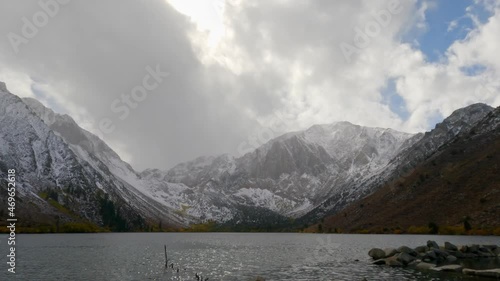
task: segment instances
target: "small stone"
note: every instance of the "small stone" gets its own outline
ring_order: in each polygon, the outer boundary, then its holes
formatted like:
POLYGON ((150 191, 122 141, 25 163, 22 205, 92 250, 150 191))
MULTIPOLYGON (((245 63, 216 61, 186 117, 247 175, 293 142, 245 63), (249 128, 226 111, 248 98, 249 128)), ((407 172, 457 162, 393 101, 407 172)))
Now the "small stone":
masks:
POLYGON ((390 257, 395 255, 399 252, 396 249, 392 248, 386 248, 385 250, 384 248, 385 256, 386 257, 390 257))
POLYGON ((446 258, 449 254, 449 253, 443 250, 437 249, 433 249, 433 252, 439 257, 441 257, 446 258))
POLYGON ((479 251, 479 245, 468 245, 467 248, 467 252, 470 253, 478 253, 479 251))
POLYGON ((427 242, 427 247, 432 248, 439 249, 439 245, 434 241, 430 240, 428 241, 427 242))
POLYGON ((397 260, 397 259, 394 255, 393 257, 392 257, 385 259, 386 263, 386 265, 393 267, 402 267, 403 265, 404 264, 397 260))
POLYGON ((453 244, 449 242, 445 242, 444 246, 445 250, 454 251, 458 251, 457 245, 456 247, 454 244, 453 244))
POLYGON ((377 248, 372 248, 367 254, 375 260, 382 259, 386 257, 384 250, 377 248))
POLYGON ((407 265, 416 259, 415 257, 407 253, 403 252, 400 253, 396 255, 397 260, 405 265, 407 265))
POLYGON ((416 251, 406 246, 402 246, 398 248, 397 251, 401 253, 406 253, 413 256, 417 256, 419 254, 416 251))
POLYGON ((457 262, 458 259, 456 259, 458 258, 452 255, 449 255, 446 259, 449 263, 453 263, 457 262))
POLYGON ((428 251, 430 249, 426 246, 419 246, 414 249, 417 253, 424 253, 428 251))
POLYGON ((437 256, 435 252, 433 251, 428 251, 424 256, 422 259, 424 262, 429 262, 433 261, 437 259, 437 256))
POLYGON ((465 254, 460 251, 454 251, 456 252, 450 251, 449 250, 449 254, 454 256, 459 259, 460 259, 465 257, 465 254))

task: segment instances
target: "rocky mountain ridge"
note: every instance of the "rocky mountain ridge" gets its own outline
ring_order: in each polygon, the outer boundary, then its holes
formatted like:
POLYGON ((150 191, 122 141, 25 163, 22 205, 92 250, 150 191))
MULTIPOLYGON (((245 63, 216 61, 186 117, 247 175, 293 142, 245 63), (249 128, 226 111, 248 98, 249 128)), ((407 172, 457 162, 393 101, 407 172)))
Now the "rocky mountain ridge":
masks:
MULTIPOLYGON (((389 129, 364 127, 345 122, 313 126, 307 130, 285 134, 238 158, 227 155, 203 157, 178 165, 167 171, 152 169, 137 172, 97 136, 83 129, 69 116, 55 113, 36 100, 28 98, 20 99, 8 92, 5 85, 0 85, 0 120, 3 125, 0 131, 0 168, 2 172, 9 167, 18 167, 26 177, 21 187, 21 197, 28 202, 33 202, 42 213, 50 213, 49 217, 60 216, 61 206, 74 214, 99 225, 106 225, 103 215, 107 200, 112 201, 114 217, 129 228, 143 228, 147 225, 182 226, 211 221, 230 225, 267 223, 271 220, 295 220, 300 224, 313 222, 327 215, 332 214, 374 192, 386 183, 408 172, 458 135, 467 133, 493 109, 487 105, 477 104, 458 110, 428 133, 412 135, 389 129), (51 198, 46 197, 47 190, 56 195, 51 198), (74 190, 78 190, 78 196, 73 195, 74 190)), ((480 130, 490 129, 486 123, 480 130)), ((64 215, 65 220, 71 220, 71 216, 64 215)))

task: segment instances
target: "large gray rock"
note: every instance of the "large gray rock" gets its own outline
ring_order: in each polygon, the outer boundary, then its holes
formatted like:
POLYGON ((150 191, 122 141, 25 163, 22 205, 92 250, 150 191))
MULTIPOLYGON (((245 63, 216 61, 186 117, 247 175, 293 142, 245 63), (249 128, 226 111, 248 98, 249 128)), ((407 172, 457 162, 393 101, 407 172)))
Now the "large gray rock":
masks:
POLYGON ((396 255, 397 260, 405 265, 407 265, 416 259, 415 257, 407 253, 403 252, 400 253, 396 255))
POLYGON ((396 256, 391 256, 393 257, 390 257, 386 259, 385 258, 386 264, 387 265, 393 267, 402 267, 403 265, 403 263, 399 261, 398 260, 396 256))
POLYGON ((457 245, 456 247, 454 244, 453 244, 449 242, 445 242, 444 246, 445 250, 452 251, 458 251, 457 245))
POLYGON ((455 256, 457 258, 462 259, 460 258, 465 258, 465 254, 460 251, 449 251, 448 253, 451 255, 455 256))
POLYGON ((431 250, 426 253, 425 254, 423 258, 422 257, 422 261, 427 262, 432 262, 436 260, 437 258, 437 256, 435 252, 431 250))
POLYGON ((386 257, 390 257, 395 255, 399 252, 396 249, 392 248, 386 248, 385 250, 384 248, 385 256, 386 257))
POLYGON ((372 248, 368 253, 369 256, 371 257, 375 260, 382 259, 386 257, 385 251, 381 249, 377 248, 372 248))
POLYGON ((424 253, 428 251, 430 249, 426 246, 419 246, 414 249, 417 253, 424 253))
POLYGON ((432 248, 439 249, 439 245, 434 241, 430 240, 428 241, 427 242, 427 247, 432 248))
POLYGON ((433 249, 433 251, 438 257, 442 257, 445 258, 449 256, 449 253, 443 250, 437 249, 433 249))
POLYGON ((479 251, 479 247, 480 249, 479 245, 467 245, 467 249, 466 247, 467 251, 465 252, 469 253, 473 253, 477 254, 479 251))
POLYGON ((398 248, 397 251, 401 253, 406 253, 413 256, 417 256, 419 254, 416 251, 406 246, 402 246, 398 248))
POLYGON ((456 259, 458 258, 452 255, 450 255, 446 258, 447 262, 452 263, 458 262, 456 261, 459 259, 456 259))

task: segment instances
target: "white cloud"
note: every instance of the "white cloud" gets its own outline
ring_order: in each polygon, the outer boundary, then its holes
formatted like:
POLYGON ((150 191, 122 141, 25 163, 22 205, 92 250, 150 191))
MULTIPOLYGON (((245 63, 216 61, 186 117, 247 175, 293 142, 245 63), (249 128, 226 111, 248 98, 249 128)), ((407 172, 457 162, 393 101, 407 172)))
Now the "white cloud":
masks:
MULTIPOLYGON (((429 129, 437 115, 448 116, 454 109, 476 102, 485 102, 495 106, 499 105, 500 60, 495 51, 500 48, 500 12, 492 1, 477 1, 476 5, 486 5, 493 15, 486 24, 477 21, 474 29, 465 40, 455 42, 448 51, 444 60, 438 63, 427 62, 418 45, 403 42, 402 36, 409 33, 418 34, 433 26, 427 26, 425 14, 435 3, 431 1, 360 0, 348 1, 287 1, 283 0, 235 1, 185 1, 170 0, 178 10, 171 9, 164 0, 143 2, 129 1, 73 1, 15 55, 7 40, 0 42, 0 80, 5 80, 12 92, 25 96, 31 96, 32 77, 39 77, 47 94, 86 128, 95 131, 97 122, 103 118, 114 118, 116 130, 102 137, 138 168, 155 167, 164 168, 200 155, 236 152, 239 144, 260 127, 272 126, 278 116, 288 116, 284 131, 302 129, 314 124, 345 120, 362 125, 388 127, 413 132, 429 129), (123 121, 118 120, 110 108, 111 102, 142 82, 145 66, 158 64, 172 75, 123 121), (397 92, 405 102, 410 117, 403 119, 391 110, 382 92, 390 79, 395 79, 397 92), (485 65, 487 70, 476 76, 467 75, 461 68, 474 65, 485 65), (347 59, 341 48, 343 42, 357 47, 356 52, 347 59), (388 22, 380 21, 383 15, 399 3, 398 13, 391 13, 388 22)), ((0 35, 21 29, 23 16, 32 14, 38 7, 22 1, 0 3, 0 35)))

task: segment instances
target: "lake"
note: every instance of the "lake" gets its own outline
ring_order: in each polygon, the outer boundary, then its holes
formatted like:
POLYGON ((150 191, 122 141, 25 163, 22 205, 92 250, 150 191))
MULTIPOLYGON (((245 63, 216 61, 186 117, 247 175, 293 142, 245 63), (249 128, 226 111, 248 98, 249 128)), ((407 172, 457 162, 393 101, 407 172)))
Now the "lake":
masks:
POLYGON ((0 280, 195 280, 195 272, 212 281, 221 280, 248 280, 260 276, 268 280, 361 280, 364 276, 368 280, 482 280, 464 278, 459 275, 449 275, 422 273, 407 269, 388 268, 371 265, 367 252, 373 247, 398 247, 402 245, 413 247, 424 244, 429 240, 436 240, 440 245, 447 241, 457 244, 500 244, 500 237, 433 236, 427 235, 364 235, 318 234, 256 233, 105 233, 101 234, 47 234, 35 235, 21 234, 17 236, 17 255, 16 274, 7 273, 7 257, 6 235, 0 236, 0 248, 3 259, 0 275, 0 280), (167 245, 169 259, 174 263, 174 270, 165 268, 164 244, 167 245))

